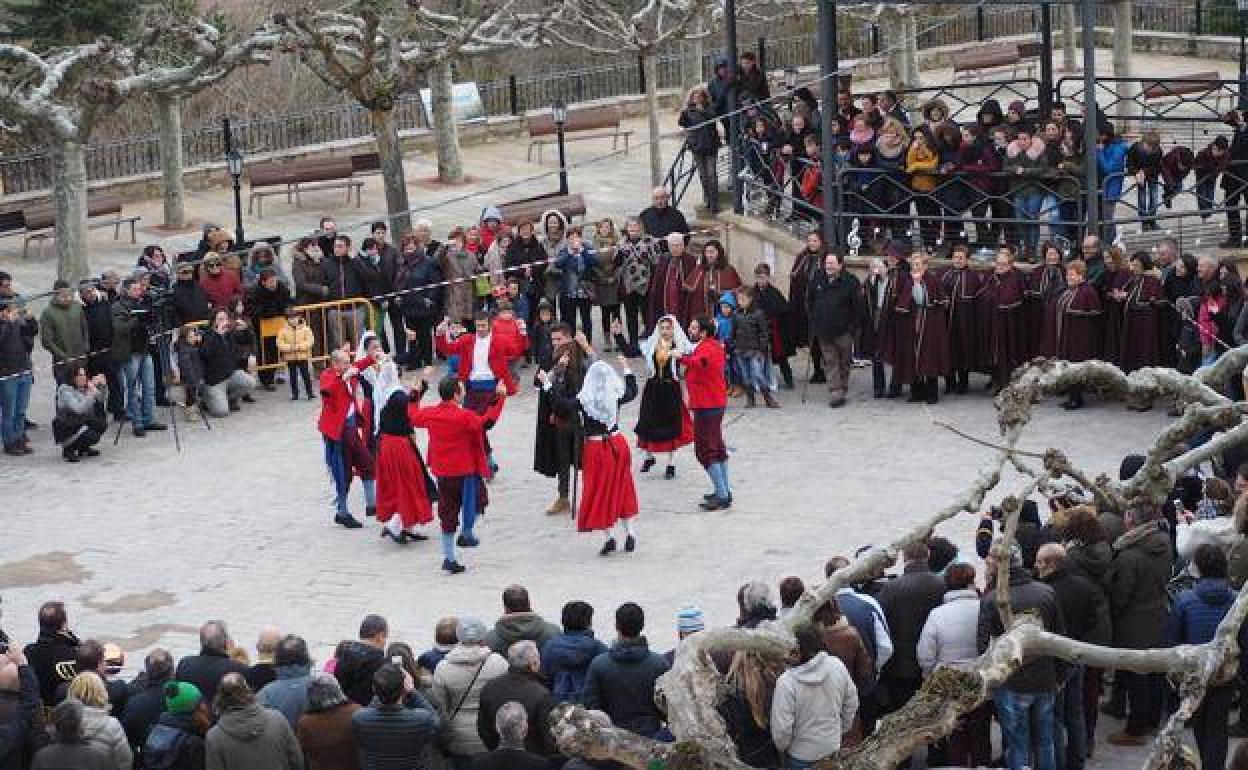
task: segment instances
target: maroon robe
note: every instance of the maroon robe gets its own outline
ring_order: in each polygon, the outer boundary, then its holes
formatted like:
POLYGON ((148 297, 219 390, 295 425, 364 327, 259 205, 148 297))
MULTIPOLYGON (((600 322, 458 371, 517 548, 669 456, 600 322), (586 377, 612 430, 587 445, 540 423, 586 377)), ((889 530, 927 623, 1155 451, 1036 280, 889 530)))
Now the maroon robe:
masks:
POLYGON ((703 315, 712 317, 724 292, 737 289, 742 285, 736 270, 730 266, 722 267, 710 267, 702 259, 693 264, 684 262, 684 276, 682 286, 683 310, 676 315, 686 327, 691 319, 703 315))
POLYGON ((1126 291, 1132 278, 1131 273, 1123 268, 1106 274, 1103 286, 1102 298, 1104 339, 1101 354, 1102 360, 1116 364, 1121 364, 1121 336, 1123 330, 1126 300, 1115 299, 1110 295, 1110 291, 1119 290, 1126 291))
POLYGON ((795 347, 806 347, 809 343, 808 287, 811 271, 823 265, 823 255, 804 249, 797 254, 789 276, 789 299, 792 321, 796 335, 795 347))
POLYGON ((983 277, 979 272, 969 268, 950 267, 941 274, 942 289, 949 300, 947 318, 951 369, 957 371, 969 371, 977 368, 981 359, 978 349, 979 329, 977 322, 977 297, 982 285, 983 277))
POLYGON ((687 327, 691 319, 699 314, 711 315, 703 304, 698 304, 696 313, 690 313, 689 293, 692 287, 687 284, 693 272, 692 279, 698 283, 702 283, 701 272, 695 270, 699 261, 695 255, 686 253, 675 259, 668 255, 662 256, 654 271, 649 292, 649 304, 650 322, 652 326, 665 314, 674 315, 682 327, 687 327))
POLYGON ((1029 357, 1053 357, 1055 348, 1055 328, 1050 322, 1053 318, 1051 306, 1066 288, 1065 274, 1063 266, 1043 264, 1035 268, 1028 276, 1024 308, 1024 327, 1030 343, 1029 357))
POLYGON ((1055 354, 1057 358, 1077 362, 1098 358, 1103 337, 1102 322, 1103 308, 1100 297, 1095 287, 1086 282, 1076 287, 1067 288, 1053 305, 1055 336, 1055 354))
POLYGON ((1003 274, 991 273, 985 277, 983 287, 979 295, 979 308, 981 368, 999 379, 1008 378, 1014 369, 1026 361, 1028 353, 1027 339, 1023 323, 1023 306, 1025 290, 1025 277, 1018 269, 1012 268, 1003 274))
MULTIPOLYGON (((875 329, 878 359, 892 363, 896 353, 896 318, 895 307, 902 276, 909 274, 908 262, 902 259, 896 267, 890 268, 886 271, 883 305, 873 319, 875 329)), ((903 381, 892 378, 897 384, 903 381)))
POLYGON ((1159 328, 1160 308, 1163 298, 1162 288, 1159 280, 1154 275, 1142 274, 1133 277, 1126 289, 1128 296, 1124 303, 1124 314, 1119 340, 1119 364, 1125 373, 1144 367, 1160 365, 1160 332, 1159 328))
POLYGON ((926 304, 916 304, 913 294, 914 279, 910 271, 899 274, 892 317, 893 337, 893 381, 899 383, 908 382, 912 383, 922 379, 947 376, 951 369, 947 315, 949 300, 942 287, 940 277, 928 270, 920 278, 926 294, 926 304))

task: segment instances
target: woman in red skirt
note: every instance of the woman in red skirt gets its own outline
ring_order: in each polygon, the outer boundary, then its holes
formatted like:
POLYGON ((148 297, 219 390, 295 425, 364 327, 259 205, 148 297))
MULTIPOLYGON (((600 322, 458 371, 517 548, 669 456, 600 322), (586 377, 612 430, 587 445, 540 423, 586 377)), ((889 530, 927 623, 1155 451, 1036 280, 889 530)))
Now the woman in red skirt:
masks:
MULTIPOLYGON (((608 363, 595 361, 586 373, 579 394, 552 393, 557 412, 568 415, 578 411, 583 415, 584 439, 582 454, 583 491, 577 514, 578 531, 604 531, 607 536, 599 554, 604 556, 618 549, 612 528, 621 523, 625 535, 624 550, 630 552, 635 549, 636 541, 632 520, 639 508, 631 470, 631 455, 627 440, 618 432, 618 407, 633 400, 638 393, 635 376, 628 370, 626 359, 619 357, 624 373, 623 380, 608 363)), ((539 372, 544 388, 551 388, 549 374, 539 372)))
POLYGON ((396 366, 392 360, 386 360, 381 366, 374 384, 373 401, 375 405, 374 423, 378 434, 378 452, 376 468, 376 518, 383 526, 381 535, 401 544, 429 539, 416 528, 433 520, 432 502, 436 499, 436 489, 412 437, 412 427, 408 414, 409 396, 402 386, 396 366))

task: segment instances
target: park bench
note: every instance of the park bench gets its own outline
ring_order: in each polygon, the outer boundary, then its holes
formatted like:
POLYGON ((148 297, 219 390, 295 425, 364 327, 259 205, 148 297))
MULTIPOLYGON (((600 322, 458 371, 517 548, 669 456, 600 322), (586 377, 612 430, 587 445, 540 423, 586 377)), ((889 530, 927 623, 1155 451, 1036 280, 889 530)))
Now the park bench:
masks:
MULTIPOLYGON (((0 212, 0 237, 24 235, 22 258, 28 257, 30 242, 35 241, 44 242, 53 239, 56 219, 55 204, 51 198, 41 198, 10 206, 0 212)), ((136 243, 136 224, 142 217, 137 215, 122 216, 122 197, 114 194, 88 194, 87 201, 89 230, 113 226, 115 240, 119 240, 122 225, 129 224, 131 242, 136 243)))
POLYGON ((1221 75, 1215 71, 1204 71, 1190 74, 1182 74, 1170 79, 1140 81, 1142 89, 1140 93, 1141 99, 1146 103, 1176 98, 1182 101, 1184 96, 1197 95, 1202 102, 1210 97, 1214 98, 1214 110, 1220 113, 1223 100, 1232 97, 1231 92, 1223 86, 1221 75))
POLYGON ((523 221, 535 222, 537 232, 542 232, 542 225, 538 220, 543 213, 549 210, 558 210, 569 222, 575 217, 585 216, 586 208, 583 196, 579 194, 560 195, 555 194, 504 203, 499 206, 504 222, 511 224, 523 221))
MULTIPOLYGON (((601 138, 613 138, 613 149, 617 149, 619 141, 623 137, 626 154, 633 131, 621 130, 622 110, 618 105, 599 106, 569 109, 564 126, 565 141, 601 138)), ((538 163, 542 163, 542 151, 544 146, 557 143, 557 128, 552 112, 541 112, 526 116, 526 126, 531 140, 528 150, 528 160, 532 162, 534 147, 538 152, 538 163)))
POLYGON ((1023 63, 1023 58, 1017 45, 1011 44, 993 43, 965 48, 951 54, 955 83, 982 77, 988 70, 1011 68, 1012 76, 1016 77, 1020 67, 1030 67, 1023 63))
POLYGON ((354 190, 357 208, 361 207, 361 193, 364 181, 353 176, 358 172, 380 169, 379 156, 375 153, 367 153, 356 156, 338 156, 323 158, 302 158, 289 163, 269 162, 249 166, 247 172, 249 187, 248 213, 255 211, 257 217, 262 218, 263 198, 272 195, 285 195, 288 202, 302 208, 301 193, 325 189, 346 188, 348 204, 354 190))

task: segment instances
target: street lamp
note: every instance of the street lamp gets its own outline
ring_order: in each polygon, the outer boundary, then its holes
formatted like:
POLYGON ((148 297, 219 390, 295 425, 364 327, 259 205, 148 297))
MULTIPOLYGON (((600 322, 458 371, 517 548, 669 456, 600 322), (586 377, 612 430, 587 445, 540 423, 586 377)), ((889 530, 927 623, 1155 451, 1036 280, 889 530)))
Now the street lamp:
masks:
POLYGON ((1238 89, 1239 93, 1238 108, 1244 110, 1248 109, 1248 46, 1246 46, 1246 37, 1248 22, 1248 0, 1238 0, 1237 5, 1239 13, 1239 58, 1238 89))
POLYGON ((788 94, 790 112, 792 112, 794 101, 794 91, 797 86, 799 73, 797 68, 792 66, 785 69, 784 74, 784 82, 785 88, 788 94))
POLYGON ((235 249, 241 249, 245 241, 242 217, 241 190, 241 180, 244 163, 244 157, 240 149, 234 146, 230 122, 230 118, 223 118, 223 136, 224 150, 227 168, 232 180, 235 215, 235 249))
POLYGON ((566 104, 562 98, 556 98, 552 105, 552 112, 556 127, 558 148, 560 195, 569 195, 569 190, 565 151, 565 125, 567 117, 567 109, 566 104))

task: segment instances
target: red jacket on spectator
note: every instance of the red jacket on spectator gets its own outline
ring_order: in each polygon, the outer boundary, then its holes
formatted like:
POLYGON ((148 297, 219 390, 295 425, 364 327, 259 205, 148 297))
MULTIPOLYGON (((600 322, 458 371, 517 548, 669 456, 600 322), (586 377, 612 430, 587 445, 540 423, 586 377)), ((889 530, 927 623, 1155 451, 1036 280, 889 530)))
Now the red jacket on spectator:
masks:
POLYGON ((688 408, 693 409, 710 409, 726 407, 727 399, 725 372, 726 356, 722 345, 718 340, 708 336, 696 345, 692 353, 680 359, 686 370, 685 378, 688 391, 688 408))
POLYGON ((321 409, 318 425, 320 432, 327 438, 334 441, 340 440, 351 407, 354 401, 354 381, 350 383, 342 379, 342 374, 336 371, 332 367, 328 367, 320 373, 319 387, 322 398, 321 409))
POLYGON ((227 308, 232 310, 235 302, 242 299, 243 295, 242 285, 238 275, 227 269, 223 269, 214 276, 205 270, 198 281, 213 308, 227 308))
POLYGON ((428 457, 429 470, 437 477, 453 477, 475 475, 489 479, 491 474, 485 448, 485 424, 497 422, 506 399, 498 397, 483 415, 478 415, 453 401, 442 401, 433 407, 422 407, 417 403, 409 404, 408 413, 412 427, 424 428, 429 432, 428 457))
POLYGON ((823 199, 821 164, 817 162, 806 166, 801 172, 799 182, 801 198, 816 208, 822 209, 823 199))
MULTIPOLYGON (((491 333, 491 345, 489 353, 489 366, 495 379, 505 384, 509 396, 518 393, 518 387, 511 375, 508 366, 510 360, 523 356, 528 346, 527 336, 519 333, 517 328, 515 333, 507 333, 503 330, 491 333)), ((462 382, 467 382, 471 373, 477 336, 473 333, 466 333, 453 340, 449 339, 449 334, 435 336, 436 349, 439 355, 446 357, 453 355, 459 356, 457 375, 462 382)))

